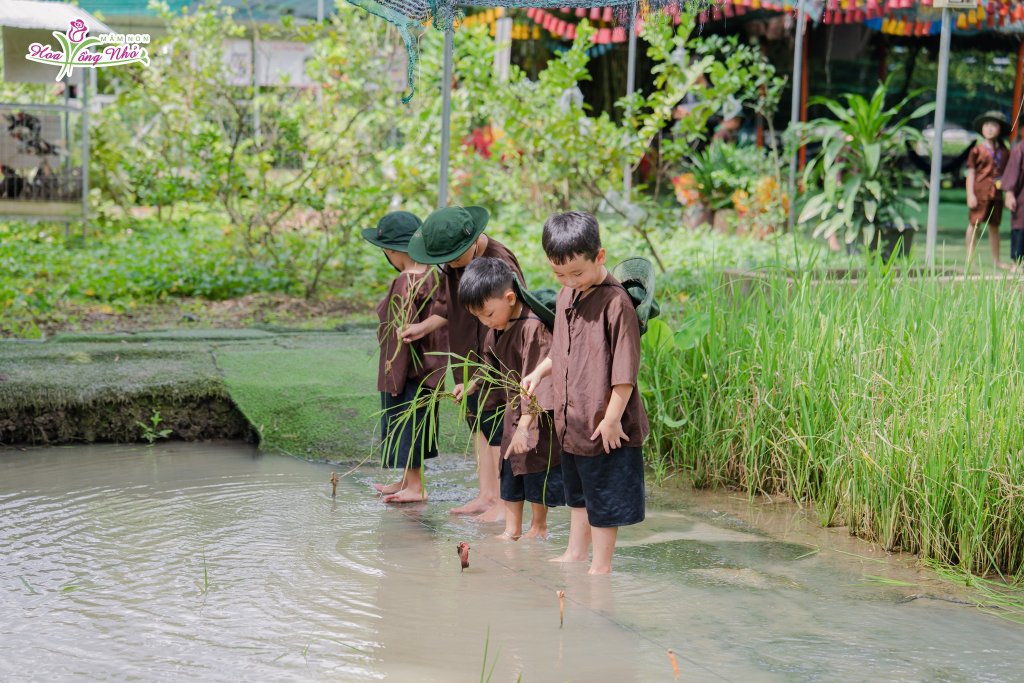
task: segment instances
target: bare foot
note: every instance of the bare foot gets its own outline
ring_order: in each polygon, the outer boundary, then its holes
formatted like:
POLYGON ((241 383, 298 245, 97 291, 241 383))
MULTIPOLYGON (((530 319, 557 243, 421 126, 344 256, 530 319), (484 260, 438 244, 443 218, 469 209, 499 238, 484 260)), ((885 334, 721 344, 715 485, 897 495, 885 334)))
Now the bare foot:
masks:
POLYGON ((395 493, 384 497, 383 502, 390 504, 400 504, 407 503, 424 502, 428 500, 428 496, 421 490, 403 489, 395 493))
POLYGON ((577 562, 584 562, 589 559, 587 555, 579 556, 571 554, 569 550, 566 550, 563 554, 555 558, 551 558, 549 562, 562 562, 566 563, 577 562))
POLYGON ((994 265, 999 269, 1006 270, 1010 270, 1012 269, 1012 265, 1008 263, 1002 262, 996 262, 994 265))
POLYGON ((477 520, 484 523, 493 523, 504 522, 505 518, 505 506, 502 501, 490 507, 487 511, 486 511, 476 517, 477 520))
POLYGON ((499 540, 514 542, 519 540, 521 536, 514 534, 507 530, 500 534, 495 537, 499 540))
POLYGON ((531 526, 523 536, 523 538, 536 538, 544 540, 548 539, 548 531, 546 527, 535 527, 531 526))
POLYGON ((611 566, 599 567, 592 565, 588 571, 588 575, 605 575, 611 573, 611 566))
POLYGON ((403 486, 403 482, 400 481, 395 483, 385 485, 383 484, 375 483, 371 486, 382 495, 387 495, 394 494, 402 490, 403 486))
POLYGON ((493 506, 493 502, 482 498, 478 496, 462 506, 449 510, 449 514, 454 515, 475 515, 485 512, 493 506))

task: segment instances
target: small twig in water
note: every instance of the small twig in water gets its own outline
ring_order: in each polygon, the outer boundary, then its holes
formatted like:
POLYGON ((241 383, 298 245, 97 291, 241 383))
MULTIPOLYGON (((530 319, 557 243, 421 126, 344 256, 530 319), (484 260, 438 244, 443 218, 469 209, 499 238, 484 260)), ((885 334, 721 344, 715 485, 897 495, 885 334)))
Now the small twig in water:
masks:
POLYGON ((560 628, 564 627, 564 600, 565 592, 560 590, 556 592, 559 601, 560 621, 560 628))
POLYGON ((675 679, 679 680, 680 676, 680 670, 674 653, 672 649, 668 649, 667 652, 669 659, 673 669, 675 679))
POLYGON ((457 552, 460 559, 462 571, 469 567, 469 554, 470 546, 465 542, 460 542, 457 546, 457 552))

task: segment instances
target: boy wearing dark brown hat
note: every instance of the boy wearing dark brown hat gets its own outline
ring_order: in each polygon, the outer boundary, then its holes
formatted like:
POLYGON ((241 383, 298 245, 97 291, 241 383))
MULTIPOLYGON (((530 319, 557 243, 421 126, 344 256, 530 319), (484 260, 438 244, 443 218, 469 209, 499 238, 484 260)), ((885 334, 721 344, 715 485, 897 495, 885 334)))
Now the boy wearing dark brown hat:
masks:
POLYGON ((967 176, 966 185, 969 220, 966 236, 968 264, 972 261, 974 250, 980 238, 980 227, 987 225, 993 262, 996 267, 1006 267, 1001 263, 999 230, 1002 216, 1003 200, 1001 188, 1001 178, 1008 161, 1009 153, 1003 140, 1009 132, 1009 124, 1005 116, 999 111, 989 111, 975 119, 974 128, 983 138, 970 152, 967 161, 967 176))
POLYGON ((381 442, 383 467, 403 470, 400 481, 388 485, 374 484, 386 503, 412 503, 426 500, 422 473, 425 459, 438 456, 436 440, 437 414, 425 407, 410 411, 409 404, 436 387, 444 379, 445 365, 442 355, 447 345, 442 327, 407 343, 399 335, 409 323, 425 320, 431 313, 431 303, 439 287, 438 277, 428 266, 417 263, 407 254, 409 241, 422 222, 412 213, 399 211, 387 214, 378 223, 376 228, 362 230, 362 237, 382 250, 386 259, 398 272, 377 308, 380 351, 377 387, 381 394, 381 442))
MULTIPOLYGON (((465 268, 474 260, 481 257, 497 258, 508 264, 522 282, 522 271, 514 254, 498 241, 484 234, 489 217, 488 211, 481 207, 447 207, 433 211, 409 242, 409 255, 419 263, 437 265, 441 271, 441 291, 432 316, 422 323, 410 326, 403 334, 403 339, 411 341, 447 323, 449 352, 453 355, 477 363, 484 362, 483 354, 488 328, 458 302, 459 284, 465 268)), ((478 383, 463 381, 463 370, 455 370, 455 395, 466 403, 467 421, 474 434, 474 445, 480 482, 480 493, 466 504, 451 510, 451 514, 480 514, 480 521, 495 522, 504 520, 504 506, 499 497, 499 464, 502 427, 501 409, 506 401, 505 392, 486 388, 482 397, 477 395, 478 383)))

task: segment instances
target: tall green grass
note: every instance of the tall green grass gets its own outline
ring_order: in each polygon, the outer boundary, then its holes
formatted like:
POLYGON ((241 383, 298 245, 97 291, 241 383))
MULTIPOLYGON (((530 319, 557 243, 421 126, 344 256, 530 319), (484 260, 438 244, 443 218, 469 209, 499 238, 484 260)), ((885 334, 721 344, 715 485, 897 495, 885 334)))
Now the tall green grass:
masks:
POLYGON ((690 470, 696 486, 741 486, 753 494, 784 495, 814 508, 824 525, 847 525, 852 532, 893 549, 909 550, 976 574, 996 572, 1024 577, 1024 288, 1017 279, 946 281, 936 278, 910 278, 878 267, 861 272, 859 281, 815 282, 810 275, 763 274, 741 283, 709 278, 691 300, 685 316, 668 317, 646 335, 641 385, 653 424, 647 455, 659 476, 676 466, 690 470))

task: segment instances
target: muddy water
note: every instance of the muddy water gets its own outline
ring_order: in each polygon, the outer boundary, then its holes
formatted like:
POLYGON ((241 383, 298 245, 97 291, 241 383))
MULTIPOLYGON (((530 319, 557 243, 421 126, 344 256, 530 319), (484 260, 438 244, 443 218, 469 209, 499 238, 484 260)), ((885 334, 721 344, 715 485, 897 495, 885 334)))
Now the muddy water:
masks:
POLYGON ((466 494, 471 470, 461 458, 448 457, 429 475, 430 504, 391 510, 374 500, 367 485, 375 472, 360 472, 340 482, 336 500, 330 497, 329 466, 257 454, 245 446, 172 444, 154 447, 76 447, 0 454, 0 680, 182 680, 481 681, 517 681, 673 681, 667 649, 672 648, 684 681, 1020 681, 1024 667, 1024 627, 949 601, 923 597, 919 587, 883 585, 864 576, 886 572, 835 552, 818 552, 811 534, 796 542, 771 538, 706 497, 681 501, 661 494, 652 499, 647 523, 623 531, 616 572, 608 577, 588 577, 583 567, 547 563, 566 539, 567 514, 553 514, 553 541, 509 544, 490 538, 497 530, 449 518, 445 511, 466 494), (455 547, 463 539, 472 545, 469 569, 461 573, 455 547), (557 590, 565 591, 565 624, 560 629, 557 590))

